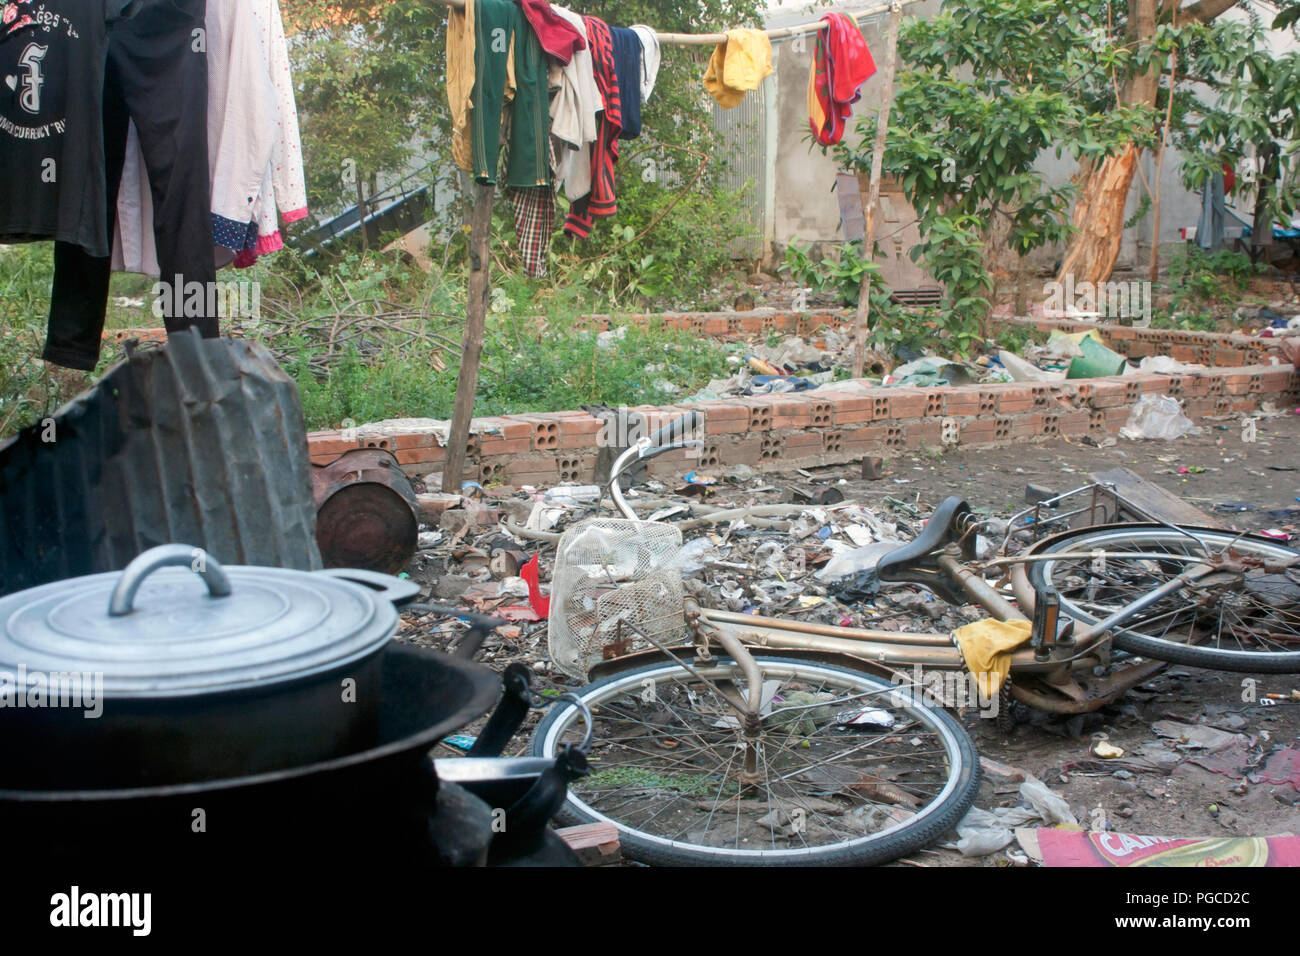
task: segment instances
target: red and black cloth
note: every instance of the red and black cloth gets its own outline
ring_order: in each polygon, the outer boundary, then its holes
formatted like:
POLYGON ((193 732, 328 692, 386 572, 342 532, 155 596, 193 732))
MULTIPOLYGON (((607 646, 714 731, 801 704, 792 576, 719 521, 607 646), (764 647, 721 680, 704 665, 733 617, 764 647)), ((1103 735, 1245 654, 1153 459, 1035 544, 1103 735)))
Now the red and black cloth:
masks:
POLYGON ((623 116, 612 34, 606 23, 595 17, 585 16, 584 19, 597 87, 603 99, 604 109, 598 116, 597 139, 592 145, 592 188, 589 194, 573 202, 564 227, 567 233, 581 239, 588 239, 595 218, 616 215, 617 207, 614 168, 619 152, 619 136, 622 129, 623 116))

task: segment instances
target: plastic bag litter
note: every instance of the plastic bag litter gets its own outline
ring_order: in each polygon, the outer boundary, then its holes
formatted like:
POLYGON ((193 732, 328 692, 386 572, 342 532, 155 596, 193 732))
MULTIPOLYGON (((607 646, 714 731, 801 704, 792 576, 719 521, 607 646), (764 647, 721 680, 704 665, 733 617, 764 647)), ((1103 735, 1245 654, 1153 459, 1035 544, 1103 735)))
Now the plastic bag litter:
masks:
POLYGON ((999 350, 998 357, 1004 368, 1016 382, 1056 382, 1065 380, 1065 372, 1049 372, 1041 369, 1017 355, 1006 350, 999 350))
POLYGON ((1134 407, 1124 427, 1120 429, 1120 434, 1132 440, 1149 439, 1173 440, 1189 434, 1198 436, 1202 430, 1184 415, 1180 403, 1172 397, 1163 395, 1144 395, 1134 407))
POLYGON ((548 504, 570 506, 589 504, 599 501, 602 495, 602 488, 597 485, 560 485, 544 491, 543 500, 548 504))
POLYGON ((1064 823, 1078 826, 1078 821, 1071 810, 1066 800, 1049 789, 1042 781, 1028 774, 1026 780, 1022 782, 1019 790, 1021 798, 1028 802, 1031 806, 1046 823, 1051 824, 1064 823))
POLYGON ((1020 798, 1029 806, 1000 807, 990 811, 972 807, 955 828, 959 838, 954 847, 965 856, 984 856, 998 851, 1012 842, 1015 828, 1034 821, 1041 821, 1047 825, 1062 823, 1077 825, 1078 821, 1063 798, 1052 792, 1042 781, 1028 774, 1019 789, 1020 798))
POLYGON ((900 547, 904 543, 896 540, 887 540, 874 542, 863 547, 836 554, 815 576, 822 581, 834 581, 875 567, 883 556, 900 547))
POLYGON ((1182 363, 1169 356, 1146 356, 1139 362, 1138 371, 1145 373, 1170 374, 1170 375, 1204 369, 1205 366, 1192 363, 1182 363))
POLYGON ((946 359, 927 356, 897 367, 890 374, 888 384, 927 387, 948 384, 955 385, 968 384, 974 380, 969 372, 961 365, 946 359))
POLYGON ((722 560, 730 549, 719 549, 708 537, 701 537, 692 540, 683 545, 680 551, 683 574, 690 574, 703 569, 709 562, 722 560))

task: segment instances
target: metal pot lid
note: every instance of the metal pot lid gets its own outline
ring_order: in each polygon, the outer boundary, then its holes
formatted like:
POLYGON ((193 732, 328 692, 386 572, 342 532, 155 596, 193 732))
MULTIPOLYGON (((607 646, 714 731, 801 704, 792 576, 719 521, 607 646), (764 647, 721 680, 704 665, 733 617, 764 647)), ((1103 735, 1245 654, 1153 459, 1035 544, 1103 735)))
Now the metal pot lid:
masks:
MULTIPOLYGON (((380 648, 395 632, 397 587, 380 593, 344 577, 358 578, 356 571, 308 572, 249 566, 224 567, 200 550, 183 545, 166 545, 144 552, 125 569, 47 584, 0 598, 0 667, 13 681, 22 667, 28 673, 101 673, 105 698, 164 697, 260 689, 277 683, 304 678, 362 659, 380 648)), ((361 573, 367 584, 405 586, 397 578, 361 573)))

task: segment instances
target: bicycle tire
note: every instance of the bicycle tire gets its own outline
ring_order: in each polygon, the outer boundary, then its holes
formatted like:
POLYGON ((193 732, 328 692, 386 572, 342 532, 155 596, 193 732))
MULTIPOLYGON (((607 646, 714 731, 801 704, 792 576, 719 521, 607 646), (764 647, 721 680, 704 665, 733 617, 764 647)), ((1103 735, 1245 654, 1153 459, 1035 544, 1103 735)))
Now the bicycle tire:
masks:
MULTIPOLYGON (((1296 569, 1269 575, 1263 569, 1223 571, 1154 605, 1133 622, 1113 632, 1114 646, 1129 653, 1180 664, 1241 673, 1300 673, 1300 650, 1284 650, 1289 644, 1300 648, 1300 573, 1296 569), (1236 647, 1224 646, 1225 632, 1236 647)), ((1163 525, 1110 525, 1054 536, 1029 551, 1041 555, 1103 551, 1112 553, 1103 564, 1090 564, 1087 558, 1032 562, 1027 575, 1036 592, 1051 586, 1059 592, 1061 611, 1083 625, 1091 625, 1139 594, 1152 590, 1190 564, 1187 559, 1202 553, 1190 537, 1163 525), (1115 557, 1114 552, 1134 551, 1134 558, 1115 557), (1169 554, 1167 561, 1152 555, 1169 554)), ((1230 545, 1235 553, 1277 561, 1295 559, 1300 553, 1270 539, 1219 530, 1189 529, 1214 552, 1230 545)))
MULTIPOLYGON (((973 743, 960 725, 944 711, 925 702, 919 694, 862 672, 812 661, 772 657, 756 657, 767 697, 770 679, 783 681, 771 691, 772 700, 779 700, 784 688, 800 686, 835 686, 894 714, 895 710, 923 728, 922 732, 942 744, 943 783, 933 798, 906 819, 899 819, 906 811, 850 809, 836 823, 851 828, 860 820, 882 816, 894 822, 876 831, 811 847, 802 833, 795 834, 804 845, 796 845, 792 835, 785 837, 791 845, 776 847, 776 819, 767 824, 772 845, 744 847, 738 838, 735 846, 692 844, 693 832, 683 841, 680 826, 671 836, 646 830, 647 823, 634 823, 635 809, 627 811, 623 820, 613 816, 609 800, 600 803, 600 786, 595 778, 604 773, 639 772, 640 765, 633 761, 607 764, 609 757, 628 749, 617 731, 595 734, 590 752, 594 776, 575 782, 556 821, 568 826, 608 821, 618 827, 622 852, 630 859, 653 865, 867 865, 888 862, 926 846, 953 829, 973 803, 980 781, 979 761, 973 743)), ((647 680, 657 691, 666 681, 670 696, 691 685, 704 686, 673 661, 662 660, 618 673, 577 690, 578 697, 594 709, 598 730, 620 720, 618 705, 626 706, 625 697, 645 688, 647 680)), ((579 737, 582 727, 576 706, 563 701, 552 708, 535 729, 531 749, 535 756, 552 756, 563 742, 579 737)), ((766 806, 775 819, 795 802, 799 808, 814 807, 812 812, 820 817, 827 809, 802 796, 783 797, 780 786, 795 787, 787 781, 832 765, 835 759, 835 774, 852 776, 851 763, 829 757, 803 771, 776 778, 765 777, 766 806)), ((919 752, 915 742, 923 738, 904 731, 910 738, 898 744, 880 743, 872 763, 865 755, 857 760, 877 770, 869 779, 878 781, 895 758, 904 769, 908 758, 919 752), (891 752, 911 747, 911 753, 894 757, 891 752)), ((808 748, 813 759, 824 753, 823 744, 832 739, 850 741, 863 739, 847 731, 840 735, 829 727, 818 729, 814 718, 808 748)), ((787 751, 802 752, 803 746, 784 747, 779 740, 764 736, 764 771, 789 757, 787 751), (766 755, 769 745, 774 758, 770 764, 766 755)), ((732 659, 721 655, 702 673, 713 679, 739 679, 739 669, 732 659)), ((709 822, 720 805, 728 807, 732 799, 719 803, 729 783, 725 770, 718 778, 708 777, 711 788, 715 779, 720 780, 709 822)), ((765 719, 765 734, 789 732, 789 723, 778 731, 771 730, 772 721, 791 721, 784 710, 774 709, 765 719)), ((734 793, 737 838, 740 832, 742 807, 748 800, 739 786, 734 793)), ((669 807, 681 799, 688 802, 674 813, 690 813, 694 808, 688 792, 674 792, 669 807)), ((700 721, 690 722, 683 718, 682 727, 691 737, 699 734, 700 721)), ((884 803, 853 791, 863 806, 884 807, 884 803)), ((687 753, 669 762, 675 765, 674 774, 687 763, 687 753)), ((922 787, 913 778, 899 783, 899 787, 922 787)), ((824 788, 826 784, 810 780, 808 790, 824 788)), ((662 808, 650 819, 658 819, 668 808, 662 808)), ((614 795, 631 784, 612 788, 614 795)), ((816 823, 820 827, 831 818, 827 816, 816 823)), ((646 786, 645 777, 635 786, 646 786)), ((654 781, 651 788, 664 786, 654 781)), ((817 716, 817 708, 807 711, 817 716)), ((722 829, 712 831, 715 838, 722 829)))

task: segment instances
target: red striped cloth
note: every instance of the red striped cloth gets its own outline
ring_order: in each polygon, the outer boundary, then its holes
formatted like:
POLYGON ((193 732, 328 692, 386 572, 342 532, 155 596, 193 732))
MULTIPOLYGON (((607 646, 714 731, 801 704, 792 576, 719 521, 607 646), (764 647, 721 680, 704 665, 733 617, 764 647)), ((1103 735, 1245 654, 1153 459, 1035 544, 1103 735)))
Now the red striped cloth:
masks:
POLYGON ((610 29, 601 19, 588 16, 583 18, 586 27, 588 43, 592 55, 595 79, 604 103, 604 111, 598 115, 597 139, 592 145, 592 189, 589 194, 573 202, 564 227, 569 234, 582 239, 588 238, 596 217, 613 216, 617 211, 614 168, 619 152, 619 134, 622 128, 622 108, 610 29))

